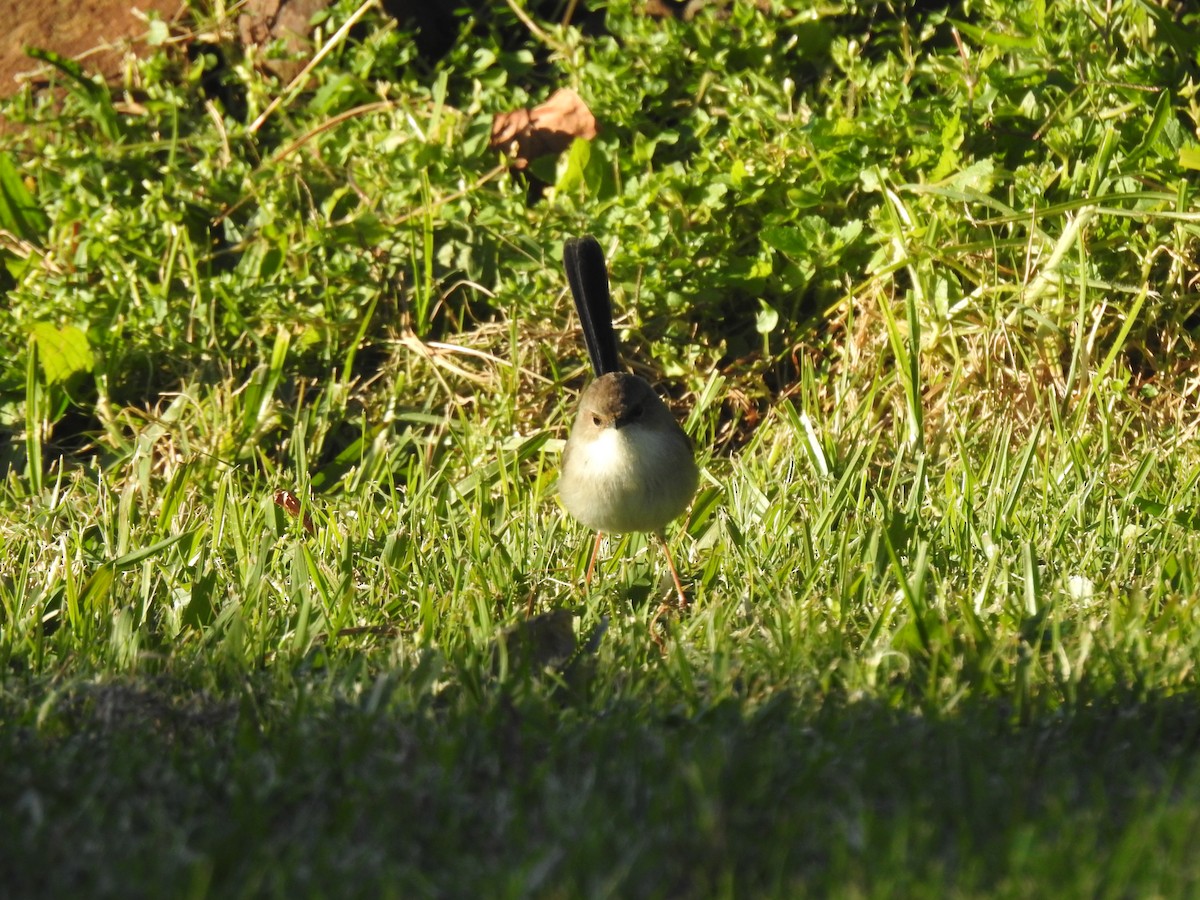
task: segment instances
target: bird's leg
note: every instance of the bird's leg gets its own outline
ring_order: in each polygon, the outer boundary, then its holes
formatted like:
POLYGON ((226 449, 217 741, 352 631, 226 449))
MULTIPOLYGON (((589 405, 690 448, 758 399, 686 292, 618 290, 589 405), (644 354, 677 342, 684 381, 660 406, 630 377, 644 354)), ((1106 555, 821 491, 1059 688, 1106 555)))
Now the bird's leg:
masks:
POLYGON ((585 577, 585 587, 589 585, 592 577, 600 549, 603 536, 603 532, 597 532, 596 538, 591 556, 585 577))
POLYGON ((665 534, 659 533, 657 535, 665 554, 677 594, 680 609, 685 610, 688 606, 688 601, 686 596, 677 571, 670 553, 665 534))

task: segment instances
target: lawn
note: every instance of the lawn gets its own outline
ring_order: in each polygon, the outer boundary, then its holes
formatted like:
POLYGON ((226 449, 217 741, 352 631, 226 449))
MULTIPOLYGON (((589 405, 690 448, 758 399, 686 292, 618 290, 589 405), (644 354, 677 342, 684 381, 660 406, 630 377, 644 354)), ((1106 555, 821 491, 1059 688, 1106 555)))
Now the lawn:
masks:
POLYGON ((641 0, 466 3, 443 55, 375 5, 356 0, 317 15, 314 65, 290 82, 264 67, 283 47, 243 47, 226 6, 197 4, 186 24, 147 23, 155 51, 108 86, 74 63, 40 51, 53 84, 3 100, 0 189, 0 893, 16 896, 1187 897, 1200 892, 1200 499, 1200 201, 1200 14, 1165 0, 694 4, 686 16, 648 16, 641 0), (625 360, 668 400, 699 448, 700 492, 667 537, 691 599, 688 609, 657 615, 673 589, 659 549, 643 535, 608 537, 597 579, 583 585, 592 538, 554 499, 559 455, 589 369, 561 266, 563 240, 594 233, 607 252, 625 360), (531 161, 491 142, 494 117, 541 104, 563 87, 577 92, 599 128, 531 161))

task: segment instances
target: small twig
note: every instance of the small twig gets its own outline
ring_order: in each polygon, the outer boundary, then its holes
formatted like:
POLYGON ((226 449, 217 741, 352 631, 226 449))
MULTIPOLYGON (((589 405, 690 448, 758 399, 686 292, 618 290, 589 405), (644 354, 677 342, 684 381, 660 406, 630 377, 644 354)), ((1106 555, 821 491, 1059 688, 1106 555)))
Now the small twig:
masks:
POLYGON ((232 159, 232 154, 227 132, 222 117, 212 100, 205 100, 204 107, 221 139, 222 149, 220 160, 222 166, 229 166, 232 159))
MULTIPOLYGON (((46 258, 38 248, 30 242, 9 231, 0 228, 0 247, 4 248, 23 259, 27 259, 32 256, 36 256, 46 260, 46 258)), ((61 271, 54 266, 53 271, 61 271)))
POLYGON ((271 159, 271 164, 278 163, 290 155, 314 137, 352 118, 381 110, 393 108, 395 104, 391 101, 384 100, 359 106, 336 115, 310 130, 277 152, 271 159))
MULTIPOLYGON (((399 344, 414 352, 419 356, 435 366, 440 366, 446 369, 465 380, 484 385, 491 384, 490 379, 465 369, 449 360, 447 351, 432 346, 410 332, 399 338, 399 344)), ((450 346, 444 344, 440 347, 450 346)))
POLYGON ((975 93, 976 79, 970 68, 970 62, 968 54, 957 28, 952 27, 951 32, 958 49, 962 63, 964 79, 966 85, 968 89, 968 106, 972 106, 975 98, 975 93))
POLYGON ((505 0, 514 14, 524 24, 534 37, 554 50, 562 51, 561 45, 555 39, 539 26, 532 19, 520 6, 517 0, 505 0))

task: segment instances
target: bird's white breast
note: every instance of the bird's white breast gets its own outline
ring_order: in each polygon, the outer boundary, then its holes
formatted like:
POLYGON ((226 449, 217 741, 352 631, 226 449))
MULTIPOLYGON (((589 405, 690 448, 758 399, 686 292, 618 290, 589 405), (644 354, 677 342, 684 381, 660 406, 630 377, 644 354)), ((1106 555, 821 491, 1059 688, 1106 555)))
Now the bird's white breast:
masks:
POLYGON ((590 440, 574 447, 565 462, 560 492, 564 505, 575 518, 599 531, 620 533, 658 531, 684 511, 695 490, 697 475, 690 448, 682 434, 630 424, 622 428, 606 427, 590 440))

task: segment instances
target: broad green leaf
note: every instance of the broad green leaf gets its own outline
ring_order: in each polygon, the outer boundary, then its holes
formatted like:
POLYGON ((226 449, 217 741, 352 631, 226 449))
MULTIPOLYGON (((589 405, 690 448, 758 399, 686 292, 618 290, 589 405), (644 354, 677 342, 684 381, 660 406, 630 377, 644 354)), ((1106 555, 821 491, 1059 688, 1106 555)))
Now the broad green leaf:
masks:
POLYGON ((155 18, 150 21, 146 36, 146 41, 149 46, 154 47, 162 46, 169 40, 170 36, 169 28, 166 22, 159 18, 155 18))
POLYGON ((79 604, 81 609, 91 611, 107 598, 115 580, 116 570, 114 564, 109 561, 101 565, 87 578, 80 593, 79 604))
POLYGON ((961 157, 958 151, 964 139, 964 131, 959 113, 956 111, 944 120, 941 134, 941 152, 938 162, 928 177, 937 183, 960 168, 961 157))
POLYGON ((770 226, 762 229, 761 234, 762 239, 771 247, 789 256, 804 259, 814 255, 814 243, 811 234, 794 226, 770 226))
POLYGON ((1166 126, 1167 121, 1172 114, 1171 94, 1169 90, 1164 89, 1159 94, 1152 117, 1150 125, 1139 144, 1134 148, 1126 159, 1126 163, 1130 163, 1141 158, 1149 153, 1166 126))
POLYGON ((47 322, 38 322, 32 327, 31 334, 37 345, 39 364, 46 383, 50 385, 65 386, 80 375, 93 371, 94 359, 89 340, 82 330, 74 326, 59 327, 47 322))
POLYGON ((992 159, 983 159, 948 177, 944 183, 947 186, 953 186, 959 188, 986 193, 992 188, 995 166, 992 159))
POLYGON ((41 240, 49 228, 49 222, 25 184, 11 156, 6 152, 0 152, 0 226, 32 244, 41 244, 41 240))
POLYGON ((157 555, 166 549, 194 535, 199 529, 193 529, 180 533, 132 551, 106 564, 117 570, 123 570, 131 568, 149 558, 157 555))
POLYGON ((1036 38, 1029 36, 1003 34, 988 28, 986 29, 960 20, 951 20, 952 24, 964 35, 976 42, 985 46, 993 46, 1006 51, 1031 50, 1036 49, 1036 38))
POLYGON ((759 310, 756 314, 755 319, 755 325, 756 331, 760 334, 768 334, 774 331, 778 325, 780 318, 779 312, 764 301, 759 299, 759 310))
POLYGON ((590 157, 591 142, 577 137, 572 143, 560 166, 555 188, 558 193, 570 193, 576 190, 584 184, 586 166, 590 157))

